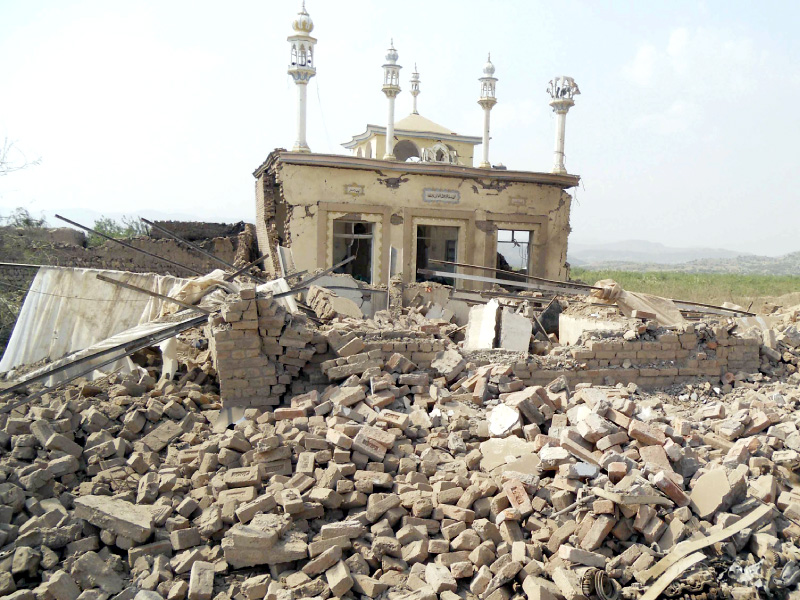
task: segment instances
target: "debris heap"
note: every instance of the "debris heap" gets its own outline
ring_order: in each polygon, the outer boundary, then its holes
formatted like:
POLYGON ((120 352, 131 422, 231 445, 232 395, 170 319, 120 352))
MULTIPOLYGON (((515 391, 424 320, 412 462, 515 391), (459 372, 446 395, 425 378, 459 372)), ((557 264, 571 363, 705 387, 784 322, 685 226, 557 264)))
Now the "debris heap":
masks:
MULTIPOLYGON (((794 470, 800 465, 799 388, 795 372, 785 381, 763 376, 731 380, 726 393, 710 383, 685 386, 677 394, 643 392, 634 384, 610 386, 571 385, 563 375, 545 386, 531 385, 515 374, 514 363, 472 361, 449 340, 410 341, 432 323, 418 322, 413 332, 393 329, 389 315, 377 315, 356 332, 354 322, 341 318, 316 330, 311 322, 278 310, 273 300, 243 289, 206 328, 217 371, 192 369, 172 381, 160 379, 157 367, 70 387, 0 415, 0 595, 17 600, 134 599, 153 600, 383 598, 387 600, 505 600, 524 596, 538 600, 606 600, 667 597, 722 598, 786 597, 800 579, 800 485, 794 470), (250 375, 247 368, 263 371, 263 390, 250 386, 238 397, 269 399, 244 409, 242 418, 226 427, 219 392, 250 375), (262 363, 282 365, 269 374, 262 363)), ((783 329, 775 342, 785 372, 795 365, 795 330, 783 329)), ((393 322, 418 321, 412 311, 393 322)))

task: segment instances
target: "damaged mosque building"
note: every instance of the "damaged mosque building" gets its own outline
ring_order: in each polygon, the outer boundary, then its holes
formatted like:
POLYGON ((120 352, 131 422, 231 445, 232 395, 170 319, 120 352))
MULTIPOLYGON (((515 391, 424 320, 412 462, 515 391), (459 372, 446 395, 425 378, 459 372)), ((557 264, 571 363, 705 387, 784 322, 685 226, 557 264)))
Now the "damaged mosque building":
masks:
MULTIPOLYGON (((291 151, 275 149, 254 173, 256 180, 256 225, 259 248, 265 256, 265 270, 275 275, 286 274, 288 260, 299 270, 329 268, 349 258, 356 257, 337 270, 367 284, 382 285, 401 273, 403 283, 431 279, 450 284, 454 282, 430 273, 454 271, 454 265, 434 262, 463 263, 559 279, 566 278, 566 259, 571 197, 568 190, 578 185, 579 176, 567 173, 564 164, 564 135, 566 115, 580 89, 570 77, 556 77, 550 84, 551 105, 557 117, 554 167, 550 172, 517 171, 489 163, 490 113, 497 101, 495 68, 489 57, 483 69, 478 102, 484 113, 483 137, 461 135, 424 117, 416 110, 421 81, 416 70, 411 77, 412 113, 395 124, 395 100, 401 90, 398 53, 393 44, 385 54, 383 89, 388 101, 387 125, 371 125, 343 145, 351 155, 312 153, 306 141, 306 89, 316 72, 312 21, 304 8, 292 23, 296 33, 288 38, 291 49, 289 72, 297 87, 297 139, 291 151), (480 162, 474 155, 478 144, 483 145, 480 162)), ((481 281, 467 280, 456 284, 465 289, 482 289, 481 281)))

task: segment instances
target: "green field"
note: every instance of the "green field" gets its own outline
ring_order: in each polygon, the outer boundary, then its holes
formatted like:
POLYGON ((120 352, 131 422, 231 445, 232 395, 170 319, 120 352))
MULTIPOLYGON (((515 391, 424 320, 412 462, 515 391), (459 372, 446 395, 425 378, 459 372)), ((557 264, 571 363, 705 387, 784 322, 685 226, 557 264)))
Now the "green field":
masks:
POLYGON ((604 270, 598 271, 590 271, 574 267, 571 272, 572 279, 591 284, 602 279, 612 279, 618 282, 623 289, 676 299, 715 304, 721 304, 726 301, 738 304, 746 308, 752 301, 754 309, 759 309, 766 299, 772 299, 789 294, 793 295, 782 300, 785 305, 800 304, 800 276, 739 275, 735 274, 702 274, 671 272, 637 272, 604 270))

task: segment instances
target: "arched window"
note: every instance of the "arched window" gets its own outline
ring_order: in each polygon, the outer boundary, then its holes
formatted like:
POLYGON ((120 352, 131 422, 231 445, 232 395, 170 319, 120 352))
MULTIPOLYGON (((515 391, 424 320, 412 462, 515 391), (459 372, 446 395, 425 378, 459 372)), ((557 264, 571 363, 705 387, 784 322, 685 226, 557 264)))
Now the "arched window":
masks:
POLYGON ((417 146, 411 140, 401 140, 394 147, 394 153, 397 160, 403 162, 407 161, 414 158, 420 159, 420 152, 417 146))

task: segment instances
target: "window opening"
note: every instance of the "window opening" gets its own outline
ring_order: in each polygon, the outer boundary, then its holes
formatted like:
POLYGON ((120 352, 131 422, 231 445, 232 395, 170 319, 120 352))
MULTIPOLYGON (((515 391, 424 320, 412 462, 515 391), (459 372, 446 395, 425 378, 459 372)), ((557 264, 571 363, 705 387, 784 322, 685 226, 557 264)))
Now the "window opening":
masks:
MULTIPOLYGON (((459 227, 424 225, 419 225, 416 232, 417 236, 416 245, 417 252, 416 263, 417 269, 429 269, 439 271, 455 272, 455 266, 429 262, 433 260, 438 260, 450 262, 458 262, 458 255, 457 251, 459 227)), ((448 285, 455 286, 455 281, 451 278, 425 276, 417 273, 416 281, 432 281, 448 285)))
POLYGON ((528 230, 511 230, 499 229, 497 235, 497 261, 496 268, 505 271, 528 274, 530 261, 530 249, 532 238, 532 232, 528 230))
POLYGON ((360 221, 340 220, 335 220, 333 224, 333 265, 353 256, 357 257, 353 261, 335 270, 334 272, 348 274, 357 280, 372 284, 373 223, 360 221))

